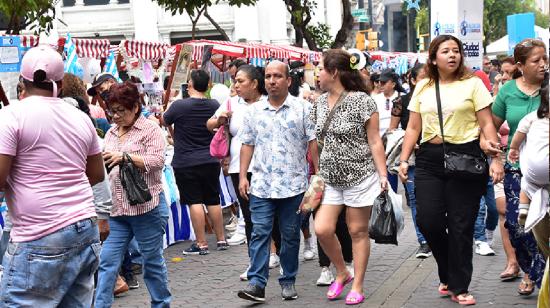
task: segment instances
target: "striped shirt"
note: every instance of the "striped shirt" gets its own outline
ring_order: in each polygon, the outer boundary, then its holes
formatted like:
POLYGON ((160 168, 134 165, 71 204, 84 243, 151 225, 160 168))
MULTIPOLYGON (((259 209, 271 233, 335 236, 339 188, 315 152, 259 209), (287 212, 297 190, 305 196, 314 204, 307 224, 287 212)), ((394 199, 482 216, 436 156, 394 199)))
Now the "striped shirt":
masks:
POLYGON ((106 135, 105 140, 105 151, 110 152, 124 152, 142 157, 145 165, 145 171, 139 169, 145 180, 153 198, 146 203, 130 206, 120 180, 119 167, 115 166, 109 174, 113 200, 113 204, 111 212, 111 216, 134 216, 144 214, 154 209, 159 203, 159 196, 163 189, 162 182, 162 175, 164 164, 165 143, 161 128, 155 123, 140 115, 133 125, 127 133, 123 143, 120 142, 118 136, 118 125, 113 125, 106 135))

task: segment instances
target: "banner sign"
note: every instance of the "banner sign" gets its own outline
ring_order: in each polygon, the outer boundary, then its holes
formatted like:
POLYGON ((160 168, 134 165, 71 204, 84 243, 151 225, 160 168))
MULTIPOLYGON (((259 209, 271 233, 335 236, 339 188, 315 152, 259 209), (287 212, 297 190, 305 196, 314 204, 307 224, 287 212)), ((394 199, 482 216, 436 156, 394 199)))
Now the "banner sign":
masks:
POLYGON ((20 37, 16 36, 3 36, 0 40, 0 72, 19 72, 21 64, 22 56, 20 48, 21 44, 20 37))
POLYGON ((532 13, 525 13, 512 15, 507 16, 508 47, 508 55, 513 55, 513 50, 516 44, 520 43, 523 39, 530 38, 535 38, 535 15, 532 13))
POLYGON ((463 45, 465 59, 465 65, 474 69, 481 69, 483 56, 483 2, 478 0, 450 0, 446 1, 431 1, 431 40, 440 35, 446 34, 455 36, 462 41, 463 45))

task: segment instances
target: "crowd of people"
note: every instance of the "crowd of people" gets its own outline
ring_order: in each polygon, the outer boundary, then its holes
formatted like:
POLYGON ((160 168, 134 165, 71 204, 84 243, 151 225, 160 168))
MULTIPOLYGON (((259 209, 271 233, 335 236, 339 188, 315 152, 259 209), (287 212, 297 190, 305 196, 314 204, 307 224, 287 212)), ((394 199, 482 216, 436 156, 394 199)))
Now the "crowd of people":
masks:
MULTIPOLYGON (((396 192, 401 181, 411 213, 419 246, 415 257, 435 257, 440 282, 433 296, 446 296, 463 306, 477 303, 469 287, 474 268, 473 255, 494 256, 494 232, 498 226, 507 260, 499 279, 506 282, 521 278, 517 293, 530 296, 549 273, 548 262, 550 251, 548 53, 543 42, 528 38, 514 47, 514 56, 501 61, 485 59, 481 71, 465 67, 462 41, 451 35, 440 35, 431 42, 426 64, 417 63, 402 77, 390 69, 373 73, 368 63, 358 68, 356 55, 341 49, 326 50, 316 68, 314 86, 305 83, 303 64, 269 61, 265 68, 254 67, 239 58, 227 66, 232 81, 224 95, 215 96, 208 71, 191 69, 186 93, 165 92, 170 102, 162 113, 149 113, 136 77, 119 83, 110 73, 98 74, 90 86, 64 70, 62 57, 50 47, 33 47, 23 58, 18 94, 20 102, 0 110, 0 190, 4 192, 8 208, 0 249, 3 271, 0 287, 0 306, 111 307, 115 295, 140 286, 135 276, 142 274, 154 307, 170 307, 171 295, 162 244, 170 211, 162 180, 167 148, 173 146, 172 166, 181 203, 187 205, 196 240, 181 253, 202 256, 210 253, 205 230, 212 227, 219 253, 246 242, 249 264, 239 278, 249 283, 237 295, 252 302, 264 302, 270 268, 280 267, 281 297, 285 300, 298 299, 297 281, 301 233, 304 239, 304 259, 313 260, 317 251, 320 269, 318 286, 327 286, 326 299, 339 299, 350 284, 344 299, 348 306, 364 302, 364 281, 370 254, 369 221, 374 200, 387 189, 396 192), (231 182, 238 199, 239 228, 232 235, 225 232, 219 185, 220 174, 231 182), (319 207, 312 211, 301 206, 311 175, 319 175, 325 184, 319 207), (220 160, 211 154, 213 134, 224 129, 230 138, 227 156, 220 160), (314 243, 309 223, 312 219, 318 243, 314 243)), ((539 303, 549 299, 549 286, 540 290, 539 303)))

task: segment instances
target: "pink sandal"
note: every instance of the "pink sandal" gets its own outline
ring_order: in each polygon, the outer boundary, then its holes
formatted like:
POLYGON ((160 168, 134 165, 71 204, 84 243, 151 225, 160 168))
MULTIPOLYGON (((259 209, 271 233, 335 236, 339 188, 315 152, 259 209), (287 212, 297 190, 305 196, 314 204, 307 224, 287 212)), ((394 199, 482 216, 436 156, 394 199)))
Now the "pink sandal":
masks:
POLYGON ((462 305, 474 305, 476 304, 476 300, 475 299, 471 294, 465 293, 466 294, 461 294, 457 296, 453 295, 452 294, 451 300, 462 305))
POLYGON ((350 291, 346 297, 345 302, 346 305, 356 305, 361 303, 364 301, 365 297, 364 295, 352 290, 353 291, 350 291))
POLYGON ((329 300, 333 300, 339 297, 343 291, 344 287, 352 281, 354 277, 350 275, 346 278, 346 279, 343 284, 337 281, 335 281, 331 284, 329 288, 328 287, 327 297, 329 300))
POLYGON ((448 285, 444 284, 440 284, 438 288, 438 290, 439 294, 443 297, 449 296, 448 285))

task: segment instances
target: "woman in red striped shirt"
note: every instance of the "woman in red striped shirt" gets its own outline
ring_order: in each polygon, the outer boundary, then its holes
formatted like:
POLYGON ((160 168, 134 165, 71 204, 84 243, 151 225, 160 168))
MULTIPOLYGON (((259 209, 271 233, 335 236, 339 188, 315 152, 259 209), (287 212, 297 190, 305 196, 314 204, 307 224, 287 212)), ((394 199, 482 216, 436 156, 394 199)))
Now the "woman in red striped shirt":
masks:
POLYGON ((168 218, 168 210, 163 192, 162 178, 165 144, 161 129, 158 125, 142 116, 138 89, 131 81, 123 84, 115 84, 110 88, 107 107, 114 124, 105 136, 105 149, 103 156, 107 169, 112 169, 109 175, 113 199, 113 205, 109 221, 110 234, 103 245, 100 258, 99 274, 96 292, 95 307, 110 307, 113 300, 113 289, 122 258, 130 240, 135 236, 144 260, 144 279, 151 297, 151 305, 155 307, 169 307, 171 296, 168 286, 166 263, 163 257, 163 236, 168 218), (130 205, 119 175, 119 166, 123 161, 124 152, 128 154, 143 177, 152 196, 151 200, 141 204, 130 205))

